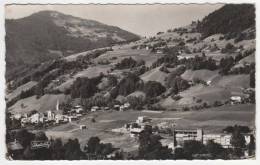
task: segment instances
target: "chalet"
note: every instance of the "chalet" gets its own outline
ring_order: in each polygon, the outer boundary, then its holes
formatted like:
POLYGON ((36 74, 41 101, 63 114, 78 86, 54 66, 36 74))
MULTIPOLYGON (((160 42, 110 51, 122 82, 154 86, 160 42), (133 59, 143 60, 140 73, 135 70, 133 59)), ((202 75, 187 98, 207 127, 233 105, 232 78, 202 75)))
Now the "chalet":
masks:
POLYGON ((61 114, 57 114, 55 117, 55 119, 56 123, 60 123, 60 122, 64 121, 65 117, 65 116, 61 114))
POLYGON ((17 120, 20 120, 22 118, 22 114, 16 114, 12 116, 14 117, 13 118, 17 120))
POLYGON ((114 105, 114 109, 116 110, 120 110, 120 105, 114 105))
POLYGON ((84 111, 83 110, 80 106, 80 108, 75 109, 76 113, 80 114, 84 111))
POLYGON ((130 103, 126 102, 126 104, 125 102, 123 106, 125 107, 123 108, 129 108, 130 107, 130 103))
POLYGON ((100 109, 99 108, 98 106, 94 106, 91 108, 91 112, 95 112, 100 109))
POLYGON ((139 116, 137 120, 136 119, 136 123, 141 124, 142 123, 149 122, 151 119, 145 116, 139 116))
POLYGON ((76 116, 68 116, 68 121, 71 122, 78 120, 78 117, 76 116))
POLYGON ((230 98, 231 104, 238 104, 242 102, 242 100, 241 96, 231 96, 230 98))
POLYGON ((21 125, 24 126, 26 126, 24 125, 30 123, 30 118, 22 118, 21 121, 21 125))
POLYGON ((130 135, 131 137, 135 137, 139 136, 139 134, 145 129, 141 128, 131 128, 130 131, 130 135))
POLYGON ((37 113, 33 114, 30 118, 31 123, 38 124, 39 123, 43 123, 44 122, 46 118, 45 118, 44 114, 40 113, 37 113))
POLYGON ((124 111, 125 109, 125 108, 122 104, 119 108, 119 111, 124 111))

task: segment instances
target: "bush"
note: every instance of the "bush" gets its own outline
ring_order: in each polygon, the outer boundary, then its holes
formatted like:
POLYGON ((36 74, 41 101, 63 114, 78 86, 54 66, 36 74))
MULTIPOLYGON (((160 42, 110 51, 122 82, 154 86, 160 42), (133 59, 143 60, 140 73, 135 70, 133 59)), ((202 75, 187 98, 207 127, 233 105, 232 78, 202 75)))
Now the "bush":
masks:
POLYGON ((153 81, 149 81, 145 83, 143 90, 147 97, 155 97, 161 94, 166 91, 165 87, 160 84, 159 82, 153 81))

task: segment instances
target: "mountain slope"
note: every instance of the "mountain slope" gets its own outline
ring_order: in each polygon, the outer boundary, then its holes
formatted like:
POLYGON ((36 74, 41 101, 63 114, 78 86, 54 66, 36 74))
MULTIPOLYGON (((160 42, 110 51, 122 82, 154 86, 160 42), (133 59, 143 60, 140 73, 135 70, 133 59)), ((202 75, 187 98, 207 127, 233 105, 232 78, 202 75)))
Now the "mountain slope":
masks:
POLYGON ((248 28, 255 26, 255 8, 253 4, 228 4, 226 5, 225 5, 221 8, 211 13, 202 20, 198 25, 198 30, 202 33, 204 37, 207 37, 213 34, 221 33, 224 34, 230 32, 240 32, 248 28))
POLYGON ((136 35, 116 27, 103 24, 96 21, 83 19, 53 11, 42 11, 21 19, 13 20, 6 20, 6 52, 7 74, 18 68, 20 69, 23 66, 40 63, 41 62, 59 57, 92 49, 101 47, 110 46, 116 43, 134 41, 140 38, 136 35))

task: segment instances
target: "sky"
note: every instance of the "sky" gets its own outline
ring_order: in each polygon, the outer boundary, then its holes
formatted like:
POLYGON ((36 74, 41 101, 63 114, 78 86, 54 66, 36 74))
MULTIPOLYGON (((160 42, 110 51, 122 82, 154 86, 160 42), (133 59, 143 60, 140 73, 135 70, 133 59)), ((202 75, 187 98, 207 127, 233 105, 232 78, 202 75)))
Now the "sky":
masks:
POLYGON ((223 6, 223 4, 178 4, 180 5, 174 4, 163 5, 161 4, 155 4, 153 5, 7 5, 5 8, 5 14, 6 18, 11 19, 16 19, 28 16, 36 12, 44 10, 52 10, 60 12, 74 16, 98 21, 110 25, 117 26, 123 29, 134 33, 143 36, 154 36, 157 32, 187 25, 191 23, 192 21, 201 19, 205 16, 219 8, 223 6))

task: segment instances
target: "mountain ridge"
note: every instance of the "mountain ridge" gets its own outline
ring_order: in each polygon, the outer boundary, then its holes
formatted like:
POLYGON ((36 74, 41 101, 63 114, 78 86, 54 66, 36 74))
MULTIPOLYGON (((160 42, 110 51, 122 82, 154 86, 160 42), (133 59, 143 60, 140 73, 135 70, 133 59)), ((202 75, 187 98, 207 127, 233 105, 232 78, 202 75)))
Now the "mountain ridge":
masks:
POLYGON ((48 10, 38 12, 26 17, 18 19, 6 19, 6 52, 7 74, 13 71, 15 72, 17 67, 19 71, 20 69, 31 65, 38 64, 45 61, 58 58, 64 56, 89 50, 113 45, 113 44, 138 40, 140 36, 127 31, 115 26, 111 26, 92 20, 72 16, 55 11, 48 10))

